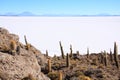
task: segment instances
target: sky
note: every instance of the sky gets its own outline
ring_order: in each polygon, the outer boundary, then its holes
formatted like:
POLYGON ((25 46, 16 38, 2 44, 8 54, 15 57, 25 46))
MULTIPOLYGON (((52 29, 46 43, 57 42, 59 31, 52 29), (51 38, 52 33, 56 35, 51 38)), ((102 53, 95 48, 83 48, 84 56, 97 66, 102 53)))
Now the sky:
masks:
POLYGON ((73 47, 73 52, 79 51, 81 55, 82 54, 85 54, 87 51, 87 46, 89 49, 90 53, 98 53, 105 50, 108 52, 109 52, 111 47, 112 52, 115 40, 117 44, 119 49, 119 54, 120 52, 120 17, 116 16, 118 17, 112 16, 114 17, 6 17, 2 16, 4 17, 0 17, 0 27, 3 27, 7 29, 12 33, 19 35, 20 41, 21 42, 24 44, 25 44, 24 37, 24 35, 26 35, 28 42, 33 45, 43 53, 45 53, 46 49, 47 51, 48 49, 49 55, 53 56, 54 54, 59 55, 61 54, 59 45, 59 41, 61 41, 63 46, 64 51, 65 53, 69 53, 70 51, 70 43, 73 47))
POLYGON ((0 0, 0 14, 11 13, 16 13, 29 12, 39 15, 50 14, 57 15, 55 14, 60 15, 64 15, 62 14, 69 15, 92 15, 105 14, 116 15, 120 15, 120 0, 0 0))

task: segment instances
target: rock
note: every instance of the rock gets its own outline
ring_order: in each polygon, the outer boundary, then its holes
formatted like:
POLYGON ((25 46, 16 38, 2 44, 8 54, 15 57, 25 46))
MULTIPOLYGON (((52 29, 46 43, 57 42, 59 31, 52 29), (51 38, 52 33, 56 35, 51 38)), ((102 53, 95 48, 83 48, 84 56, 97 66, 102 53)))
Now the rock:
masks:
POLYGON ((4 29, 5 28, 0 27, 0 34, 9 34, 8 30, 4 29))
POLYGON ((48 77, 41 72, 41 65, 42 67, 45 63, 46 65, 47 60, 43 54, 41 54, 41 52, 31 45, 30 50, 26 50, 25 45, 23 45, 23 44, 19 42, 19 38, 18 35, 12 34, 9 33, 8 30, 4 29, 5 28, 0 28, 0 80, 24 80, 24 78, 29 77, 30 74, 34 79, 39 80, 51 80, 48 77), (14 51, 14 56, 12 53, 11 55, 11 50, 13 54, 13 51, 11 49, 11 40, 14 40, 15 42, 12 46, 16 47, 14 51))

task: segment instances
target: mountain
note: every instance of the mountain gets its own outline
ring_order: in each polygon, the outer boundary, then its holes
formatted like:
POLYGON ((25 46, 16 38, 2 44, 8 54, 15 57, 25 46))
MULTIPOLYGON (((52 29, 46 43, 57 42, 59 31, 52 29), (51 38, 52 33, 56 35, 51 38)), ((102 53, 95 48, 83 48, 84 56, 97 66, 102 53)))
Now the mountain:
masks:
POLYGON ((17 16, 17 14, 16 13, 8 12, 9 13, 1 14, 0 16, 17 16))
POLYGON ((18 14, 18 16, 36 16, 36 15, 30 12, 25 12, 18 14))
POLYGON ((0 14, 0 16, 41 16, 54 17, 87 17, 96 16, 94 17, 99 16, 120 16, 120 15, 113 15, 105 13, 95 14, 91 15, 87 14, 82 15, 78 14, 44 14, 40 15, 42 14, 37 15, 31 12, 25 11, 27 12, 17 13, 9 12, 4 14, 0 14))
POLYGON ((30 12, 26 12, 18 13, 19 14, 15 13, 10 12, 3 14, 0 14, 0 16, 38 16, 30 12))

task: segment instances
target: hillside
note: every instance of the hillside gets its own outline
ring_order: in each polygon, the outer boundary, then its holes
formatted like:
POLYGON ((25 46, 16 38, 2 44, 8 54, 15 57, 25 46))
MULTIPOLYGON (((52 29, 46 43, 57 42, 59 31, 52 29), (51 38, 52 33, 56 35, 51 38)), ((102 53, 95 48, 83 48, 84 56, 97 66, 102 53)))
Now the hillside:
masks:
POLYGON ((3 28, 0 28, 0 80, 120 80, 120 64, 119 66, 120 60, 120 55, 118 55, 118 50, 116 42, 114 44, 114 51, 109 50, 111 51, 109 52, 103 51, 100 53, 90 53, 88 47, 87 52, 85 55, 80 55, 82 54, 78 51, 75 53, 73 53, 72 44, 70 47, 70 53, 67 53, 67 55, 63 55, 65 54, 61 42, 59 42, 60 46, 61 54, 61 56, 54 55, 54 57, 50 57, 48 52, 46 50, 46 54, 43 54, 38 50, 31 44, 28 42, 26 36, 24 36, 25 42, 26 43, 25 45, 20 42, 19 41, 19 36, 15 34, 9 33, 9 31, 3 28))
POLYGON ((35 48, 35 47, 28 43, 26 38, 25 36, 26 45, 23 45, 23 44, 19 42, 19 38, 18 35, 13 34, 9 33, 9 31, 3 28, 0 28, 0 80, 51 80, 41 72, 41 67, 42 67, 46 64, 47 60, 41 52, 35 48))

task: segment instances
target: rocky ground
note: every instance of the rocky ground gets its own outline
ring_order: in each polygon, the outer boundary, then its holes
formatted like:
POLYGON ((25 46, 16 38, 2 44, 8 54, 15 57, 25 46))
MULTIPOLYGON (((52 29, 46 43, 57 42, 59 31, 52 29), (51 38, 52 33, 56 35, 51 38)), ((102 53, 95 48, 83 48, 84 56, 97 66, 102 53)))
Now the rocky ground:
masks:
MULTIPOLYGON (((93 53, 89 54, 89 49, 87 50, 87 54, 83 55, 79 55, 81 54, 77 51, 76 53, 72 53, 73 51, 72 52, 72 47, 70 47, 70 53, 66 55, 64 55, 64 51, 63 51, 61 43, 60 42, 61 54, 63 56, 56 56, 56 55, 53 57, 48 57, 51 61, 50 68, 51 66, 51 70, 52 71, 48 72, 49 73, 42 71, 46 74, 52 79, 50 80, 120 80, 120 64, 119 66, 120 60, 120 55, 118 55, 118 52, 116 42, 114 44, 114 49, 113 53, 111 50, 109 53, 105 51, 100 53, 93 53), (61 78, 63 79, 60 79, 61 78)), ((46 55, 48 55, 47 53, 46 55)))
POLYGON ((66 64, 67 64, 66 62, 66 58, 64 59, 61 58, 63 57, 55 57, 51 58, 52 64, 51 63, 52 67, 52 71, 51 72, 47 74, 52 80, 58 80, 59 76, 59 72, 63 73, 62 74, 62 76, 63 80, 120 80, 120 71, 115 64, 114 60, 112 63, 108 58, 108 62, 106 67, 105 64, 106 63, 102 63, 99 58, 99 56, 98 58, 99 54, 102 54, 100 53, 98 54, 91 54, 88 59, 86 55, 81 55, 77 56, 79 57, 78 59, 70 58, 70 62, 68 67, 66 64))

